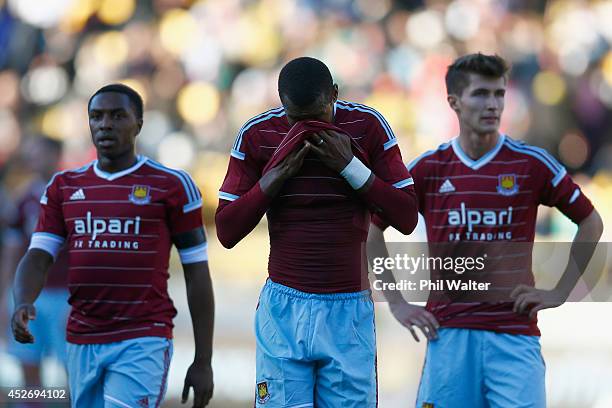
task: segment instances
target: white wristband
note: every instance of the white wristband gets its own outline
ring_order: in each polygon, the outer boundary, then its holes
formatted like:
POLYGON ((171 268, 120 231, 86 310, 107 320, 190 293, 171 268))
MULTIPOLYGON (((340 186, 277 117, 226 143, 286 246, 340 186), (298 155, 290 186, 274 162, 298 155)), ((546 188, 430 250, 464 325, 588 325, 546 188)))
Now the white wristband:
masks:
POLYGON ((350 184, 353 189, 357 190, 361 188, 367 181, 372 173, 371 170, 356 157, 353 158, 349 163, 339 174, 350 184))

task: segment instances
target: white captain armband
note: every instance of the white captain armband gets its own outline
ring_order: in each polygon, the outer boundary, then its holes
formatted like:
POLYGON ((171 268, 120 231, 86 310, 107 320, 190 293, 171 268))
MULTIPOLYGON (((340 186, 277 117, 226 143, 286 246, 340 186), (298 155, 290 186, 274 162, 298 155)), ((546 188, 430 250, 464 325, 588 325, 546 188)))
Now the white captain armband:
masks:
POLYGON ((350 184, 353 189, 357 190, 361 188, 367 181, 371 175, 372 171, 355 156, 349 163, 339 174, 350 184))
POLYGON ((179 249, 178 251, 182 264, 188 264, 200 262, 208 261, 207 242, 202 244, 194 247, 189 248, 179 249))
POLYGON ((29 247, 28 249, 40 249, 48 252, 55 260, 58 253, 66 240, 62 237, 54 234, 42 232, 36 232, 32 234, 32 235, 29 247))

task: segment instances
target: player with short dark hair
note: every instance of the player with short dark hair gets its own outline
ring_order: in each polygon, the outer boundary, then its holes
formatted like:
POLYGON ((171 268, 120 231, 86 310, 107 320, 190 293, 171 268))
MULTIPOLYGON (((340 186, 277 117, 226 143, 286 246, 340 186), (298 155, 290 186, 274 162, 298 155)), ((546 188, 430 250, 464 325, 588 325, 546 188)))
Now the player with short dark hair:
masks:
POLYGON ((97 160, 81 168, 56 173, 48 184, 41 199, 41 214, 28 251, 18 266, 13 290, 16 307, 12 320, 12 328, 16 340, 23 343, 35 342, 27 323, 37 315, 33 305, 46 279, 46 273, 60 247, 65 244, 69 251, 69 282, 71 311, 67 328, 69 385, 72 407, 160 406, 166 390, 168 370, 172 353, 172 319, 177 313, 167 292, 168 266, 171 245, 177 246, 184 270, 195 340, 195 358, 187 373, 182 399, 186 402, 190 386, 194 388, 194 407, 205 407, 212 396, 213 389, 211 364, 214 303, 207 258, 207 243, 201 215, 202 198, 194 182, 186 172, 170 169, 148 158, 135 154, 135 140, 142 127, 142 101, 134 91, 121 84, 100 88, 89 101, 88 112, 92 140, 97 152, 97 160))
MULTIPOLYGON (((396 293, 390 306, 395 317, 410 330, 418 342, 413 326, 420 328, 429 340, 417 401, 417 407, 515 407, 522 406, 545 408, 545 366, 541 355, 536 314, 539 310, 558 306, 566 300, 579 278, 571 261, 554 290, 535 289, 531 265, 530 249, 534 239, 537 208, 540 204, 556 207, 579 227, 570 254, 572 259, 589 260, 603 229, 601 218, 589 200, 572 180, 562 165, 543 149, 514 140, 498 131, 504 106, 508 68, 502 57, 479 54, 465 55, 449 66, 447 75, 448 103, 458 116, 460 136, 418 157, 407 166, 414 178, 420 211, 424 218, 430 247, 454 251, 468 248, 470 243, 497 249, 502 267, 518 260, 525 268, 487 270, 495 282, 521 282, 505 288, 498 284, 497 289, 508 289, 508 296, 497 301, 481 301, 474 297, 444 299, 431 295, 425 308, 408 304, 396 293), (527 254, 518 251, 529 247, 527 254)), ((369 241, 384 242, 382 230, 387 226, 383 219, 375 218, 371 228, 369 241)))
POLYGON ((411 177, 403 164, 395 136, 381 114, 368 106, 338 100, 338 90, 326 65, 313 58, 301 57, 284 65, 279 77, 279 94, 283 106, 268 111, 249 120, 240 130, 233 146, 227 174, 219 193, 220 200, 216 215, 217 234, 221 243, 228 248, 233 247, 253 229, 266 213, 270 237, 269 278, 262 291, 256 314, 257 366, 255 394, 257 407, 375 407, 377 403, 375 338, 373 306, 369 290, 364 246, 372 211, 380 214, 405 235, 414 229, 417 215, 411 177))

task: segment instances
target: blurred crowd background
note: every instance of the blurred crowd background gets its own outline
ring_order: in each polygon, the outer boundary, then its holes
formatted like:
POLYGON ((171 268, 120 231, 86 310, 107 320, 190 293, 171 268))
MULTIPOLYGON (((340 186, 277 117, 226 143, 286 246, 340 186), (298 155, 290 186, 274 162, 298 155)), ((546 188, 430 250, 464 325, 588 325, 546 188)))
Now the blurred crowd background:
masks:
MULTIPOLYGON (((217 407, 248 407, 254 396, 254 345, 252 319, 260 285, 265 281, 268 243, 265 221, 238 248, 227 252, 216 242, 213 222, 217 196, 237 130, 250 117, 279 104, 276 85, 279 69, 290 59, 304 55, 315 56, 329 65, 343 99, 364 103, 378 109, 392 125, 406 161, 454 137, 458 131, 457 120, 445 101, 444 70, 457 56, 472 52, 497 53, 513 64, 501 130, 510 135, 547 149, 568 168, 598 208, 608 226, 612 213, 612 1, 577 0, 205 0, 0 0, 0 214, 0 224, 10 222, 10 205, 33 174, 27 152, 29 140, 43 135, 63 141, 62 168, 77 167, 95 158, 87 122, 87 99, 98 87, 111 82, 123 82, 137 89, 145 100, 144 127, 139 137, 139 151, 169 166, 189 170, 202 190, 210 243, 210 260, 218 304, 215 360, 217 407)), ((612 330, 609 325, 610 303, 564 305, 563 309, 541 313, 544 353, 548 366, 547 381, 550 407, 612 407, 612 330)), ((414 343, 409 334, 392 320, 384 305, 379 305, 378 329, 381 408, 407 406, 414 402, 425 343, 414 343)), ((175 356, 171 373, 167 407, 179 396, 185 370, 192 357, 192 338, 179 263, 174 260, 171 288, 178 309, 175 356)), ((575 228, 556 211, 540 211, 539 239, 571 240, 575 228)), ((0 340, 0 386, 20 383, 18 370, 8 354, 3 354, 0 340)), ((61 371, 49 361, 45 373, 48 384, 62 384, 61 371)), ((610 241, 612 233, 608 228, 601 239, 610 241)), ((413 239, 425 239, 422 228, 413 239)))

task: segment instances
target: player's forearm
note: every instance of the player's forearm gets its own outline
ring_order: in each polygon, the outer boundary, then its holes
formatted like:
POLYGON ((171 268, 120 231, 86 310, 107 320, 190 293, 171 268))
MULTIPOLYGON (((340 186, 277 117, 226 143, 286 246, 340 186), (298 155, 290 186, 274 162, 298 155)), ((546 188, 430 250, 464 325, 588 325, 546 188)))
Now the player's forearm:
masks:
POLYGON ((416 226, 418 220, 416 195, 413 191, 405 189, 398 189, 386 183, 379 178, 374 176, 373 182, 369 188, 361 194, 362 199, 370 206, 381 212, 385 220, 392 226, 402 233, 406 235, 410 234, 416 226))
MULTIPOLYGON (((385 259, 389 257, 388 251, 385 243, 383 231, 375 225, 371 225, 370 228, 367 240, 367 255, 370 265, 375 265, 374 259, 379 258, 385 259)), ((381 291, 390 305, 406 302, 400 292, 393 290, 385 289, 381 291)), ((383 268, 382 272, 376 274, 375 279, 381 280, 384 284, 392 284, 397 283, 391 269, 383 268)), ((383 288, 388 288, 390 285, 384 285, 383 288)))
POLYGON ((571 246, 568 264, 564 272, 554 290, 561 292, 565 297, 569 295, 584 272, 594 252, 598 242, 603 232, 603 223, 600 216, 595 209, 592 213, 579 224, 578 229, 571 246))
POLYGON ((13 295, 16 306, 23 304, 33 304, 43 288, 46 281, 47 271, 53 260, 50 254, 39 249, 30 249, 19 263, 17 269, 13 286, 13 295))
POLYGON ((212 356, 214 321, 214 297, 212 285, 207 262, 201 262, 197 263, 184 265, 186 283, 187 297, 193 326, 195 346, 195 354, 194 361, 204 364, 210 364, 212 356))
POLYGON ((233 202, 222 202, 217 210, 215 217, 215 221, 218 239, 225 248, 232 248, 242 239, 252 231, 259 222, 268 209, 272 199, 265 194, 257 183, 251 190, 233 202))

